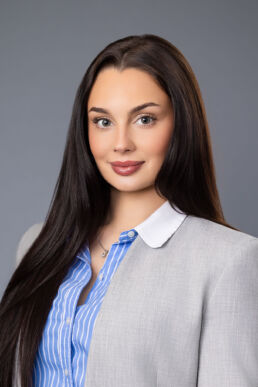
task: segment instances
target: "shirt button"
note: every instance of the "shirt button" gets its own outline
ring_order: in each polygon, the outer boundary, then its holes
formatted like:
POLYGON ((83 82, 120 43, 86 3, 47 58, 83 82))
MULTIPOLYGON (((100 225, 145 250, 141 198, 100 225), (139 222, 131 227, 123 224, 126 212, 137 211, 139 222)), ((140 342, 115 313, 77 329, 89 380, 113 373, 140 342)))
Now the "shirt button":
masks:
POLYGON ((67 377, 69 373, 67 369, 65 369, 64 372, 67 377))
POLYGON ((70 324, 70 320, 71 321, 69 317, 66 319, 66 323, 69 324, 70 324))
POLYGON ((128 232, 128 236, 131 237, 133 237, 135 234, 135 232, 131 230, 131 231, 128 232))
POLYGON ((103 278, 103 273, 100 273, 99 278, 101 281, 103 278))

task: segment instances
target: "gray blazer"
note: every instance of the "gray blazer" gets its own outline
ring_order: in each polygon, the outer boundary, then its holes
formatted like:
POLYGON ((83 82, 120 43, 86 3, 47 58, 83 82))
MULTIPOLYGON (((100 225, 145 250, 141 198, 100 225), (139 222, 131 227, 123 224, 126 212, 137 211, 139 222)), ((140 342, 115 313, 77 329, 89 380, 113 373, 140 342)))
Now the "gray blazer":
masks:
MULTIPOLYGON (((85 387, 254 387, 258 387, 258 238, 194 216, 187 216, 172 237, 160 248, 151 248, 138 236, 129 249, 114 275, 108 289, 95 322, 87 365, 85 387)), ((17 256, 18 261, 40 230, 39 224, 27 234, 19 245, 17 256)))

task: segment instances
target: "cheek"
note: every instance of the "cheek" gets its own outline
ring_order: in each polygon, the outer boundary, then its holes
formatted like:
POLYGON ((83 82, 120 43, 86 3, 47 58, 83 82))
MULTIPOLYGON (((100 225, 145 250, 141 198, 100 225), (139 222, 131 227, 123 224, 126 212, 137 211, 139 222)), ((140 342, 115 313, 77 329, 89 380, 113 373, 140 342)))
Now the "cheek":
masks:
POLYGON ((154 156, 158 157, 160 156, 164 156, 168 148, 169 144, 171 140, 171 135, 172 137, 171 131, 167 130, 163 131, 157 131, 157 134, 154 135, 147 138, 146 137, 143 143, 143 147, 148 154, 154 156))
POLYGON ((89 129, 88 137, 89 141, 89 145, 92 153, 95 159, 101 158, 101 157, 105 156, 106 153, 108 149, 108 142, 105 140, 103 140, 103 136, 97 136, 95 132, 93 136, 91 129, 90 131, 89 129))

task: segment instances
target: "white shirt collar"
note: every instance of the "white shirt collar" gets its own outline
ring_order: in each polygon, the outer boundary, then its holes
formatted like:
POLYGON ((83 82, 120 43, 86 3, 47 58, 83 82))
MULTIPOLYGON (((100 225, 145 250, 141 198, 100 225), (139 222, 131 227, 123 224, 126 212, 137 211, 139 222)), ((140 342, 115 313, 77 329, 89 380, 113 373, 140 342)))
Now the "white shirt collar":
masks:
MULTIPOLYGON (((184 213, 179 213, 173 209, 168 200, 167 200, 145 220, 134 228, 139 234, 146 244, 153 248, 161 247, 172 235, 177 229, 183 221, 187 215, 184 213)), ((176 205, 174 203, 174 207, 181 212, 176 205)))

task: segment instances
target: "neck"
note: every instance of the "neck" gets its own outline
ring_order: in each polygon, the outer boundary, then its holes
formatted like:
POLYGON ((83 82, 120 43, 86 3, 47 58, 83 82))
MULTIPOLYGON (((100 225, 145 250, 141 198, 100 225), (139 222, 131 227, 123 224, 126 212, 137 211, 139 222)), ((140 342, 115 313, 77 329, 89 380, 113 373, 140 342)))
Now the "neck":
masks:
POLYGON ((134 192, 123 192, 113 189, 111 191, 111 205, 108 226, 110 225, 119 232, 133 228, 144 221, 148 217, 164 203, 167 199, 159 196, 153 188, 150 190, 145 190, 134 192))

